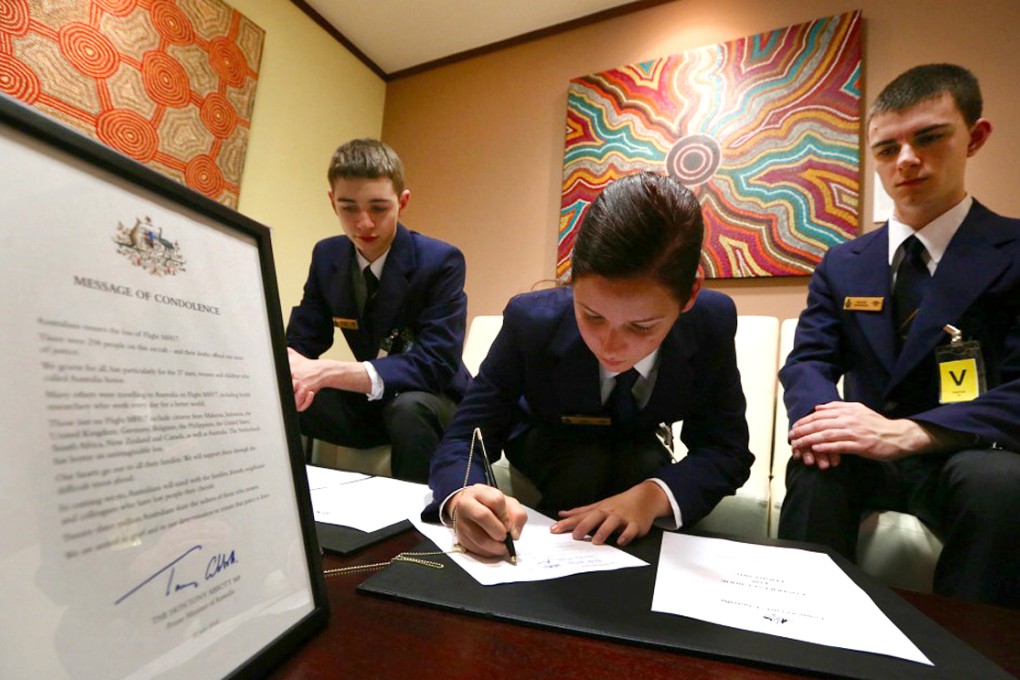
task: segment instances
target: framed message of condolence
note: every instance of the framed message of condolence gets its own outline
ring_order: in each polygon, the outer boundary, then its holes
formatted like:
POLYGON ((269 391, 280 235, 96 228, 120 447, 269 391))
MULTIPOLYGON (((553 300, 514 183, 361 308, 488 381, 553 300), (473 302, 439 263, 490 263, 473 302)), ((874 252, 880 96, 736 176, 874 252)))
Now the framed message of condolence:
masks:
POLYGON ((0 624, 0 678, 207 678, 260 676, 325 622, 328 614, 288 372, 268 229, 0 96, 0 325, 2 329, 0 420, 3 471, 0 475, 0 624))

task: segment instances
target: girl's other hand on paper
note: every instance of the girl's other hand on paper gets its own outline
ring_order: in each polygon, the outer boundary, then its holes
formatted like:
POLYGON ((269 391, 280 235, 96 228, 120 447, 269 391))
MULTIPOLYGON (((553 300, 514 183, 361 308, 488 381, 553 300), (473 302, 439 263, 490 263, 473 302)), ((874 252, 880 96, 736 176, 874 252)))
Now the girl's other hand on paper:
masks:
POLYGON ((555 534, 571 532, 574 540, 581 540, 590 535, 593 544, 603 544, 614 534, 618 533, 616 544, 623 546, 647 534, 656 518, 670 514, 672 510, 666 495, 655 482, 645 481, 624 492, 592 504, 559 512, 560 519, 549 529, 555 534))

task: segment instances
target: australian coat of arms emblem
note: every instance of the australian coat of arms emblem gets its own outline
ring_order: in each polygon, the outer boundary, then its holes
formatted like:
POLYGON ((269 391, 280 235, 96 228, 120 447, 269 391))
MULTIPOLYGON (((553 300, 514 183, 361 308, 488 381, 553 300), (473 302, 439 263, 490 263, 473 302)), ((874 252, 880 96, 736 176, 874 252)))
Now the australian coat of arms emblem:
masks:
POLYGON ((152 275, 159 276, 175 275, 179 272, 186 271, 185 266, 186 262, 182 255, 179 243, 164 237, 162 227, 155 227, 149 216, 137 219, 131 228, 118 221, 117 233, 114 239, 118 252, 128 258, 134 265, 142 268, 152 275))

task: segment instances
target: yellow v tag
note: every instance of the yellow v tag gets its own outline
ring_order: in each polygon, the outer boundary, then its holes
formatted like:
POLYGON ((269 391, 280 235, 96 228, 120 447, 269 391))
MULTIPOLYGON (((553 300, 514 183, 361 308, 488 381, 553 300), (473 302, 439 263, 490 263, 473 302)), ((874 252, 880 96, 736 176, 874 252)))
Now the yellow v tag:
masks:
POLYGON ((975 357, 939 363, 940 383, 940 403, 944 404, 971 401, 979 396, 978 366, 975 357))

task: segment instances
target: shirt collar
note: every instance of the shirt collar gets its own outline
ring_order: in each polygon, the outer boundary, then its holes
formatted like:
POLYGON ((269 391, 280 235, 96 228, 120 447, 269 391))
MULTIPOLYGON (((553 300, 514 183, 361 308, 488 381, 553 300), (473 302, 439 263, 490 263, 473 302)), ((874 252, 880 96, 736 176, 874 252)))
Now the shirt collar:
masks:
POLYGON ((369 263, 366 258, 363 257, 359 251, 355 248, 355 253, 359 271, 363 272, 366 266, 370 267, 373 274, 375 274, 377 279, 381 279, 383 268, 388 257, 389 249, 373 262, 369 263))
POLYGON ((919 241, 924 245, 933 267, 939 263, 952 239, 972 207, 973 198, 968 194, 963 200, 921 228, 916 230, 900 221, 894 216, 890 217, 888 224, 889 251, 888 252, 889 264, 892 265, 897 252, 903 242, 911 235, 916 235, 919 241))
MULTIPOLYGON (((659 347, 634 365, 634 369, 638 372, 640 379, 635 384, 632 393, 637 401, 639 408, 643 408, 647 405, 656 381, 658 365, 659 347)), ((599 363, 600 379, 600 393, 602 404, 606 403, 616 383, 615 378, 621 373, 608 371, 599 363)))
MULTIPOLYGON (((634 367, 642 378, 647 380, 651 374, 656 364, 660 348, 656 348, 651 353, 634 364, 634 367)), ((600 363, 599 367, 600 371, 600 378, 603 382, 615 378, 621 372, 611 372, 606 369, 600 363)))

